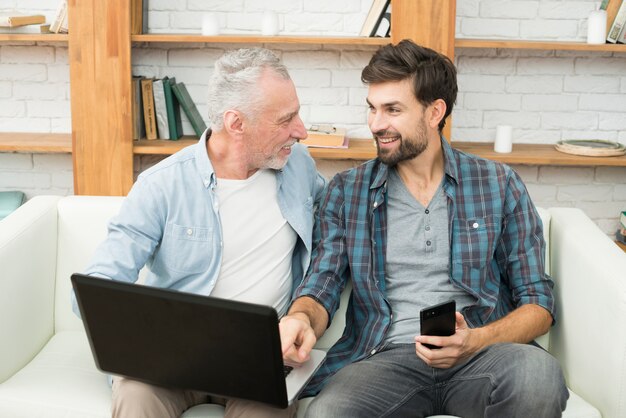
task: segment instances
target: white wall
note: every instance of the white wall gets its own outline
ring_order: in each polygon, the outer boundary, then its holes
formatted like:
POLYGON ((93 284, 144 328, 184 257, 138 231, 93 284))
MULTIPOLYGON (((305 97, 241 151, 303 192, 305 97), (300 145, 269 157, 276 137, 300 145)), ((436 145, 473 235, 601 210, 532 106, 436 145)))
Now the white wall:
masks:
MULTIPOLYGON (((598 138, 626 142, 626 79, 626 53, 476 49, 457 49, 455 60, 458 68, 460 92, 453 116, 452 139, 466 141, 492 141, 495 136, 495 126, 504 123, 513 125, 516 142, 550 143, 569 138, 598 138)), ((150 0, 150 32, 199 33, 203 12, 217 13, 224 33, 258 33, 262 12, 269 8, 278 12, 282 33, 357 35, 372 0, 150 0)), ((3 42, 0 46, 0 131, 70 132, 67 48, 62 44, 12 45, 3 42)), ((376 47, 276 44, 268 44, 288 66, 298 89, 305 123, 333 123, 347 128, 351 136, 361 137, 370 136, 366 124, 365 89, 360 82, 360 72, 376 47)), ((516 0, 457 0, 457 37, 564 40, 581 41, 585 39, 587 14, 599 5, 600 1, 516 0)), ((607 234, 616 231, 618 211, 626 209, 626 168, 584 167, 514 166, 524 179, 536 204, 543 206, 573 206, 583 208, 607 234)), ((150 44, 136 44, 133 50, 133 74, 149 76, 173 76, 186 83, 201 112, 206 114, 206 81, 215 60, 227 49, 253 45, 227 44, 150 44)), ((71 159, 58 156, 22 154, 0 154, 0 190, 21 189, 30 196, 43 193, 72 194, 71 159), (33 179, 26 182, 19 180, 26 173, 33 179)), ((55 9, 57 0, 12 0, 8 6, 50 13, 55 9)), ((319 168, 326 175, 354 166, 354 162, 320 161, 319 168)), ((135 170, 139 171, 155 163, 160 157, 135 157, 135 170)))

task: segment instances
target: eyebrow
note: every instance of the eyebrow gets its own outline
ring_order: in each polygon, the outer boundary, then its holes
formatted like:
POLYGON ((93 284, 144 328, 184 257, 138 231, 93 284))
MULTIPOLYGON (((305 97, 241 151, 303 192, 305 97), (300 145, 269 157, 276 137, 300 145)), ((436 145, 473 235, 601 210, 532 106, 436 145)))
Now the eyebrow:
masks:
POLYGON ((289 113, 279 118, 278 122, 281 123, 289 120, 296 116, 298 114, 299 114, 300 109, 299 107, 296 111, 289 113))
MULTIPOLYGON (((402 102, 398 101, 390 101, 392 102, 383 103, 381 107, 386 108, 394 106, 399 106, 404 107, 404 105, 402 102)), ((374 107, 370 101, 366 98, 366 101, 368 105, 374 107)))

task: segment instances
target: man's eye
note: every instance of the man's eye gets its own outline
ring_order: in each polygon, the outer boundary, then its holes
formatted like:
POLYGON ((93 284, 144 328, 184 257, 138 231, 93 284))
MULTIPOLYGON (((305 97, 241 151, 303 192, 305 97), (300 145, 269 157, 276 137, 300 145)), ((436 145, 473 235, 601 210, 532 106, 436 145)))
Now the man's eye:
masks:
POLYGON ((389 113, 396 113, 400 112, 400 110, 396 108, 390 108, 388 109, 389 113))

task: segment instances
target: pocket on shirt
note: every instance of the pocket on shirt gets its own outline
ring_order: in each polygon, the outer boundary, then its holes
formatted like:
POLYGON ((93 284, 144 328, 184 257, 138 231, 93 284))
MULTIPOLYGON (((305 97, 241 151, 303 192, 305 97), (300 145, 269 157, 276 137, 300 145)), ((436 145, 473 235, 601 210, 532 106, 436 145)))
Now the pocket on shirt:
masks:
POLYGON ((158 256, 160 257, 165 268, 181 272, 194 273, 199 273, 204 271, 210 267, 212 257, 215 257, 213 246, 213 228, 179 225, 171 222, 166 228, 163 240, 160 247, 158 256))
POLYGON ((469 267, 475 269, 482 269, 488 266, 493 258, 497 239, 500 233, 502 218, 495 216, 490 216, 486 217, 481 217, 462 219, 456 221, 452 239, 457 241, 453 248, 457 252, 453 256, 453 262, 460 263, 465 267, 469 267))

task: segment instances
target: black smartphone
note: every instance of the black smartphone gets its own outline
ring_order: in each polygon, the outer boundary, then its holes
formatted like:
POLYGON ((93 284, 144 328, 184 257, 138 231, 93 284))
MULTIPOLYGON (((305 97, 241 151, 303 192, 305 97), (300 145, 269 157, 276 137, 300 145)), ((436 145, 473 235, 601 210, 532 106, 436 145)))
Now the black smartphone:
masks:
MULTIPOLYGON (((456 321, 455 317, 456 305, 455 301, 451 300, 443 303, 428 307, 424 309, 420 310, 420 319, 421 335, 440 336, 449 336, 454 334, 456 321)), ((428 344, 422 344, 431 349, 437 349, 441 347, 428 344)))

